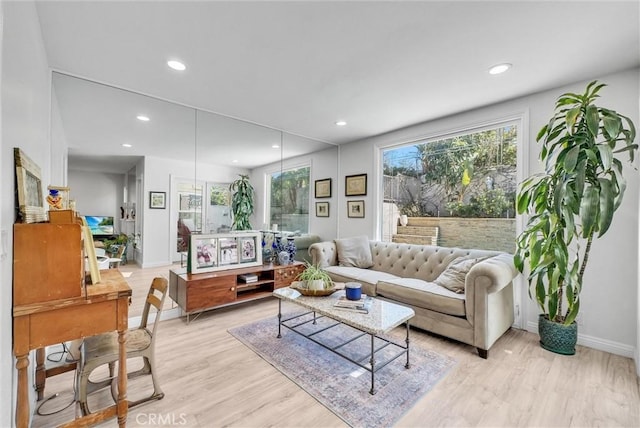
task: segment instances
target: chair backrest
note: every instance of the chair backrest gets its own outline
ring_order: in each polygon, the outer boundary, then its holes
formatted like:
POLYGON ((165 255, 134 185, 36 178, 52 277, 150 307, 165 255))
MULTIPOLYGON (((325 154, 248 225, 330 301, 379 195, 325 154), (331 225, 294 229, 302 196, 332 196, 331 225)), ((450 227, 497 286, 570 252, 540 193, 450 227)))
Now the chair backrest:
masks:
POLYGON ((141 320, 140 328, 147 328, 149 316, 152 308, 155 308, 155 320, 153 324, 152 336, 154 336, 159 323, 164 303, 168 290, 168 279, 161 277, 155 277, 152 282, 145 303, 141 320))

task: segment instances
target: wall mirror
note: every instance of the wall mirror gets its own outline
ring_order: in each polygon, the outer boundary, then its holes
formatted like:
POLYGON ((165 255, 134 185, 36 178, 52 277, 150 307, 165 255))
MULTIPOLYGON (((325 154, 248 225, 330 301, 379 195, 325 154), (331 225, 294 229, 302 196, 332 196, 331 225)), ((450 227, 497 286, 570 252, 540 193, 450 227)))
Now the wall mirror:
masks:
MULTIPOLYGON (((241 174, 249 174, 256 189, 256 230, 281 219, 268 213, 265 172, 282 172, 289 160, 333 147, 326 143, 285 133, 274 129, 169 102, 134 92, 59 73, 53 72, 52 110, 53 114, 52 139, 64 139, 68 145, 67 180, 78 211, 87 215, 114 215, 118 231, 135 236, 135 248, 128 248, 130 263, 157 266, 156 260, 179 264, 181 259, 179 219, 190 219, 194 231, 202 233, 223 232, 231 225, 230 212, 225 200, 225 188, 241 174), (149 191, 167 192, 167 209, 147 210, 149 191), (144 116, 150 120, 140 120, 137 116, 144 116)), ((140 316, 144 295, 134 295, 129 316, 140 316)))

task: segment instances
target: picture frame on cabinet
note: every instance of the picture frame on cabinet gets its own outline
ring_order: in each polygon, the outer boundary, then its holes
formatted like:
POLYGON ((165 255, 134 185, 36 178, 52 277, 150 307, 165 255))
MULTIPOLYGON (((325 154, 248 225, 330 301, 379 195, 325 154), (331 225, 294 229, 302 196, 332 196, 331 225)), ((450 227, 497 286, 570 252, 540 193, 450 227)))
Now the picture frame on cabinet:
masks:
POLYGON ((25 223, 33 223, 46 221, 46 214, 45 210, 40 167, 33 161, 19 148, 14 148, 14 156, 16 175, 16 182, 18 198, 18 211, 20 222, 25 223))
POLYGON ((258 250, 261 239, 261 232, 240 232, 238 233, 216 234, 191 234, 189 242, 189 262, 187 266, 188 273, 194 274, 222 270, 262 265, 262 252, 258 250))

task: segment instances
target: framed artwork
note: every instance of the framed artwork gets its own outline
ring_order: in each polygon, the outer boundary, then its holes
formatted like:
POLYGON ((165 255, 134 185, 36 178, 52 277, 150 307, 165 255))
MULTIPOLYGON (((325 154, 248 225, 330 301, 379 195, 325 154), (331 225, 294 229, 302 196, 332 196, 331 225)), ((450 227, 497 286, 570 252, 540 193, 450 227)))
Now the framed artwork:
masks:
POLYGON ((316 217, 329 217, 329 202, 316 202, 316 217))
POLYGON ((237 242, 236 237, 220 237, 219 240, 219 255, 220 265, 231 265, 239 263, 238 257, 238 253, 237 242))
POLYGON ((44 200, 41 179, 41 168, 34 162, 19 148, 14 148, 14 156, 16 172, 16 180, 18 199, 18 208, 20 221, 24 223, 29 223, 42 222, 46 221, 46 213, 44 207, 44 200))
POLYGON ((149 209, 166 209, 166 192, 149 191, 149 209))
POLYGON ((188 265, 188 272, 193 274, 220 270, 262 265, 262 253, 259 249, 259 244, 261 241, 261 234, 258 232, 237 232, 239 233, 217 234, 192 234, 190 237, 189 246, 190 262, 188 265))
POLYGON ((318 180, 315 181, 315 198, 327 198, 331 197, 331 185, 332 181, 331 177, 326 179, 318 180))
POLYGON ((357 200, 355 201, 347 201, 347 205, 348 215, 349 218, 365 218, 365 211, 364 200, 357 200))
POLYGON ((362 196, 366 195, 367 191, 367 174, 360 174, 356 175, 345 176, 345 196, 362 196))
POLYGON ((243 237, 239 238, 240 256, 240 263, 244 264, 244 263, 256 261, 257 257, 256 246, 257 248, 257 241, 255 236, 250 236, 248 237, 243 237))
POLYGON ((215 238, 207 236, 196 236, 194 248, 195 254, 195 262, 192 266, 201 271, 210 268, 218 267, 218 252, 217 248, 218 240, 215 238))

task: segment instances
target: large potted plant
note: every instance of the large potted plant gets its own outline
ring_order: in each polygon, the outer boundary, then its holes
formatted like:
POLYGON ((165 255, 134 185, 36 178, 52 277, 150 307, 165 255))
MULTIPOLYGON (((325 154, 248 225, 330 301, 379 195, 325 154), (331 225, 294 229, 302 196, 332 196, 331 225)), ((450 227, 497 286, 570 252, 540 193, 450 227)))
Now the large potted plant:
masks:
POLYGON ((530 217, 524 229, 517 239, 515 265, 521 273, 528 269, 529 296, 536 301, 542 312, 539 317, 540 344, 544 348, 561 354, 574 355, 577 338, 576 318, 580 308, 580 294, 593 240, 604 235, 610 227, 614 213, 621 204, 625 188, 622 162, 618 157, 624 153, 632 162, 638 147, 635 143, 635 126, 629 118, 614 111, 594 104, 599 92, 605 85, 595 81, 588 84, 583 94, 565 93, 557 99, 554 116, 538 133, 537 141, 542 143, 540 158, 545 167, 544 173, 534 175, 523 182, 517 196, 517 209, 520 214, 529 213, 530 217))
POLYGON ((230 190, 232 193, 232 208, 233 218, 232 229, 237 230, 248 230, 252 229, 250 218, 254 211, 254 189, 249 180, 249 175, 239 174, 240 178, 239 178, 230 184, 230 190))

